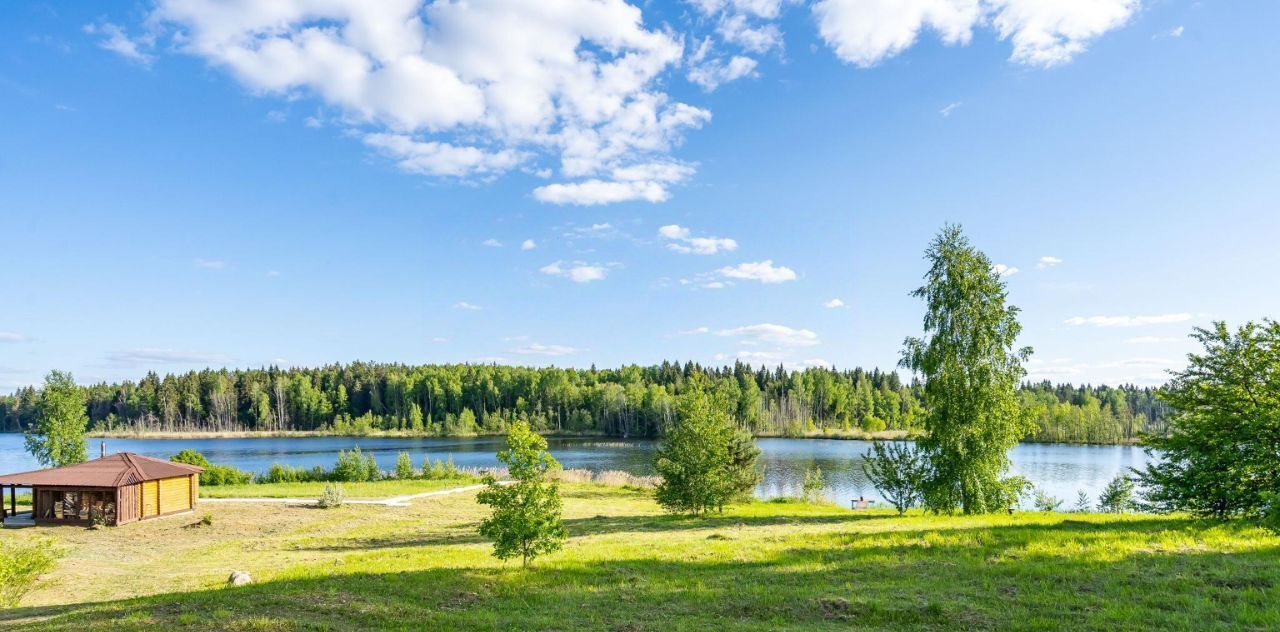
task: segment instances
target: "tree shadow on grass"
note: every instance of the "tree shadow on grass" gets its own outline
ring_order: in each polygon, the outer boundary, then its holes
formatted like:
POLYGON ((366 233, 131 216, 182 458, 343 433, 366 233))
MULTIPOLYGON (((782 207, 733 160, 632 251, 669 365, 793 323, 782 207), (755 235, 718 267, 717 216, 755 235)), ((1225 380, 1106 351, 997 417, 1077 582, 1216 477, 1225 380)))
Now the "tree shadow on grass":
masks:
POLYGON ((1028 524, 972 530, 907 529, 877 534, 808 533, 778 542, 765 538, 737 543, 749 549, 690 547, 675 554, 668 548, 642 558, 587 561, 553 555, 524 572, 517 566, 411 570, 407 572, 326 572, 245 586, 92 604, 10 610, 0 614, 0 626, 48 630, 170 629, 375 629, 744 630, 877 629, 1275 629, 1280 626, 1280 540, 1263 537, 1232 553, 1185 548, 1134 550, 1133 542, 1164 544, 1212 539, 1211 527, 1177 520, 1133 520, 1089 524, 1028 524))

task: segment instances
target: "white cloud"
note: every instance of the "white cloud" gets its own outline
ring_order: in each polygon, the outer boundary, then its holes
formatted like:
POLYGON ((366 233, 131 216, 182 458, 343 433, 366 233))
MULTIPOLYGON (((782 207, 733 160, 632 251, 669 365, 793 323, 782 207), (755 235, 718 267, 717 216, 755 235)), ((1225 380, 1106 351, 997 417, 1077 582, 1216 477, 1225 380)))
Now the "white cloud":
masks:
POLYGON ((1061 258, 1050 256, 1041 256, 1036 265, 1037 269, 1045 269, 1059 265, 1064 262, 1061 258))
POLYGON ((753 344, 773 344, 787 346, 811 346, 819 343, 818 335, 814 332, 806 329, 798 329, 776 324, 764 323, 759 324, 719 330, 714 333, 719 336, 736 337, 753 344))
POLYGON ((458 177, 476 176, 504 172, 528 159, 528 154, 508 149, 492 152, 469 146, 457 146, 448 143, 416 140, 408 134, 370 133, 362 136, 362 141, 368 146, 376 149, 396 162, 398 167, 405 171, 429 176, 458 177))
POLYGON ((481 307, 477 305, 465 301, 461 301, 454 304, 453 306, 455 309, 459 309, 473 311, 477 311, 481 309, 481 307))
POLYGON ((830 309, 834 309, 838 308, 847 307, 844 301, 838 298, 834 298, 830 300, 823 303, 823 307, 830 309))
POLYGON ((688 330, 684 330, 677 332, 681 335, 687 335, 706 334, 710 332, 709 328, 705 326, 701 326, 693 329, 688 330))
POLYGON ((537 246, 536 242, 532 239, 525 239, 521 244, 520 249, 526 251, 531 250, 536 248, 537 246))
POLYGON ((111 352, 106 357, 108 363, 131 366, 161 364, 227 364, 233 360, 225 355, 151 348, 142 348, 111 352))
POLYGON ((510 352, 525 355, 561 356, 574 354, 580 351, 573 347, 562 345, 550 344, 550 345, 534 342, 518 347, 509 350, 510 352))
POLYGON ((208 269, 224 269, 226 266, 226 262, 219 260, 211 260, 198 258, 193 261, 197 267, 208 269))
POLYGON ((737 249, 738 245, 735 239, 715 237, 694 237, 690 229, 673 224, 660 227, 658 232, 660 237, 675 242, 666 244, 668 249, 684 254, 712 255, 722 251, 732 251, 737 249))
POLYGON ((1011 267, 1005 264, 999 263, 992 265, 992 271, 996 272, 999 276, 1004 277, 1011 276, 1018 273, 1019 269, 1015 267, 1011 267))
POLYGON ((690 70, 686 76, 688 80, 698 85, 708 92, 713 91, 723 84, 742 78, 756 76, 757 61, 749 57, 737 55, 726 61, 717 59, 709 60, 691 66, 690 70))
POLYGON ((91 35, 100 35, 105 38, 98 41, 98 47, 118 54, 127 59, 145 66, 149 66, 153 60, 150 54, 144 53, 142 49, 153 44, 153 39, 149 36, 144 36, 135 40, 130 38, 120 26, 105 22, 100 24, 88 24, 83 27, 85 33, 91 35))
POLYGON ((963 45, 970 42, 974 28, 990 26, 1001 40, 1009 40, 1014 47, 1009 59, 1016 63, 1042 67, 1050 67, 1065 63, 1084 51, 1093 39, 1125 24, 1140 7, 1140 0, 817 0, 812 9, 818 22, 820 35, 841 60, 862 67, 871 67, 904 51, 915 43, 920 32, 927 29, 935 32, 945 45, 963 45))
POLYGON ((584 262, 575 262, 567 265, 562 261, 556 261, 539 269, 540 272, 547 275, 567 278, 577 283, 584 283, 606 279, 608 271, 606 267, 600 265, 588 264, 584 262))
POLYGON ((955 110, 964 104, 961 102, 952 102, 945 106, 939 110, 939 114, 944 117, 949 117, 952 113, 955 110))
POLYGON ((1173 313, 1169 314, 1142 316, 1107 316, 1075 317, 1065 320, 1065 324, 1073 326, 1113 327, 1128 327, 1185 322, 1191 320, 1192 315, 1188 313, 1173 313))
POLYGON ((0 343, 18 343, 29 342, 31 339, 27 336, 13 332, 0 331, 0 343))
POLYGON ((440 336, 431 337, 430 341, 438 344, 445 343, 449 342, 449 338, 440 336))
MULTIPOLYGON (((282 0, 274 2, 208 2, 204 0, 160 0, 146 22, 147 32, 170 37, 174 48, 224 70, 255 94, 286 98, 315 97, 335 113, 334 121, 412 173, 449 177, 492 176, 529 163, 551 163, 559 166, 560 188, 540 189, 535 198, 558 203, 599 203, 637 199, 662 201, 668 182, 618 183, 606 179, 615 170, 667 159, 686 133, 708 122, 709 111, 672 100, 663 87, 663 76, 680 65, 684 38, 668 28, 647 29, 641 9, 622 0, 545 0, 515 3, 504 0, 458 2, 334 0, 282 0), (601 188, 596 182, 622 185, 601 188)), ((542 172, 546 164, 529 166, 530 172, 542 172)))
POLYGON ((503 247, 502 242, 494 238, 489 238, 482 242, 482 245, 489 247, 499 248, 503 247))
POLYGON ((1153 344, 1172 343, 1181 341, 1183 339, 1175 337, 1141 336, 1130 338, 1124 342, 1131 344, 1153 344))
POLYGON ((747 262, 722 268, 717 271, 721 276, 736 279, 753 280, 768 284, 780 283, 794 280, 798 277, 795 272, 789 268, 782 266, 774 266, 771 259, 759 262, 747 262))

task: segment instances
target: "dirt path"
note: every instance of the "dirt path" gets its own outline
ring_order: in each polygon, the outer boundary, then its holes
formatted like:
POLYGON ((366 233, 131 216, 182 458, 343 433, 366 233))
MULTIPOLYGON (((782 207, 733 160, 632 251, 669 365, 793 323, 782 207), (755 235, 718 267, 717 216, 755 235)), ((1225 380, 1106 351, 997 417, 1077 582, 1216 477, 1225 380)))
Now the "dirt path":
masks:
MULTIPOLYGON (((483 483, 455 488, 407 495, 395 496, 380 500, 344 500, 345 504, 379 505, 397 507, 407 507, 411 501, 421 498, 468 492, 484 488, 483 483)), ((277 503, 307 505, 319 503, 318 499, 288 498, 272 498, 261 497, 257 498, 201 498, 198 503, 277 503)), ((503 481, 498 484, 509 484, 509 481, 503 481)))

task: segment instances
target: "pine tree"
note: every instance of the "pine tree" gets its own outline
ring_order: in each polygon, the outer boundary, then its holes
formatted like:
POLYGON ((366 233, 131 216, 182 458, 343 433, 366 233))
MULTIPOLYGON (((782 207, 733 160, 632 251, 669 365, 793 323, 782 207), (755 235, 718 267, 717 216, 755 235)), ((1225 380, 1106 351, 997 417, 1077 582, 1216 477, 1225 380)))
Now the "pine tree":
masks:
POLYGON ((704 377, 698 376, 691 380, 678 402, 676 423, 670 428, 657 452, 655 466, 662 479, 655 492, 657 502, 670 512, 701 514, 714 510, 721 511, 726 504, 750 494, 762 477, 756 465, 759 453, 750 434, 735 427, 731 413, 735 404, 725 399, 724 392, 709 389, 704 377))

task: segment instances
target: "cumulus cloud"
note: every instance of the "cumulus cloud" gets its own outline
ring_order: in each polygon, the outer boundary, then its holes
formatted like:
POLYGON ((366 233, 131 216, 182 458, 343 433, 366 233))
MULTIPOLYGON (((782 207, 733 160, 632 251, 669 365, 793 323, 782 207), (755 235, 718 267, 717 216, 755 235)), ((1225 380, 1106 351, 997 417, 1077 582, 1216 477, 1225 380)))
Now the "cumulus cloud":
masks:
POLYGON ((481 309, 481 307, 477 305, 465 301, 461 301, 454 304, 453 306, 455 309, 459 309, 471 311, 477 311, 481 309))
POLYGON ((1059 265, 1064 262, 1061 258, 1050 256, 1041 256, 1036 265, 1037 269, 1045 269, 1059 265))
POLYGON ((756 60, 744 56, 736 55, 726 61, 722 60, 709 60, 692 66, 687 76, 688 80, 698 85, 708 92, 713 91, 723 84, 745 77, 751 77, 756 76, 755 70, 758 64, 756 60))
POLYGON ((285 97, 314 96, 334 111, 337 123, 408 172, 447 177, 493 176, 533 162, 558 165, 561 186, 534 192, 537 199, 555 203, 602 203, 635 199, 663 201, 671 181, 613 181, 613 171, 667 159, 686 133, 708 122, 710 111, 675 101, 663 90, 662 77, 682 62, 683 42, 679 33, 645 27, 641 9, 622 0, 546 0, 516 3, 499 0, 459 2, 332 0, 283 0, 276 2, 209 2, 202 0, 160 0, 146 22, 147 33, 170 37, 174 48, 228 72, 253 93, 285 97))
POLYGON ((482 242, 482 246, 483 245, 487 247, 499 248, 503 247, 503 243, 499 240, 495 238, 489 238, 482 242))
POLYGON ((720 275, 727 278, 758 281, 762 283, 773 284, 796 280, 797 276, 793 270, 784 266, 774 266, 772 259, 758 262, 747 262, 732 266, 723 267, 716 272, 720 275))
POLYGON ((579 350, 573 347, 563 345, 551 344, 543 344, 534 342, 516 348, 510 349, 510 352, 525 355, 562 356, 577 353, 579 350))
POLYGON ((1011 276, 1018 273, 1019 269, 1015 267, 1012 267, 1002 263, 997 263, 992 266, 992 271, 996 272, 999 276, 1004 277, 1011 276))
POLYGON ((577 283, 585 283, 602 280, 606 278, 608 271, 606 267, 600 265, 588 264, 584 262, 575 262, 567 264, 563 261, 556 261, 539 269, 540 272, 547 275, 567 278, 577 283))
POLYGON ((823 307, 828 309, 832 309, 841 308, 846 306, 845 302, 839 298, 834 298, 830 300, 823 303, 823 307))
POLYGON ((537 246, 536 242, 532 239, 525 239, 521 244, 520 248, 525 251, 535 249, 537 246))
POLYGON ((786 346, 811 346, 820 343, 817 334, 811 330, 794 328, 782 325, 767 323, 718 330, 714 333, 719 336, 734 337, 751 344, 772 344, 786 346))
POLYGON ((1084 317, 1078 316, 1067 319, 1064 323, 1071 326, 1114 327, 1130 327, 1185 322, 1192 319, 1192 315, 1188 313, 1173 313, 1169 314, 1138 316, 1098 316, 1084 317))
POLYGON ((842 61, 861 67, 870 67, 901 53, 914 44, 922 30, 932 30, 946 45, 963 45, 970 42, 975 28, 988 27, 1001 39, 1012 43, 1011 62, 1049 68, 1065 63, 1084 51, 1090 42, 1104 33, 1123 26, 1140 7, 1140 0, 817 0, 812 9, 818 22, 820 35, 842 61))
POLYGON ((666 246, 670 250, 684 254, 712 255, 722 251, 732 251, 737 249, 738 245, 734 239, 717 237, 700 237, 694 236, 689 228, 672 224, 660 227, 658 231, 660 237, 670 241, 666 246))

